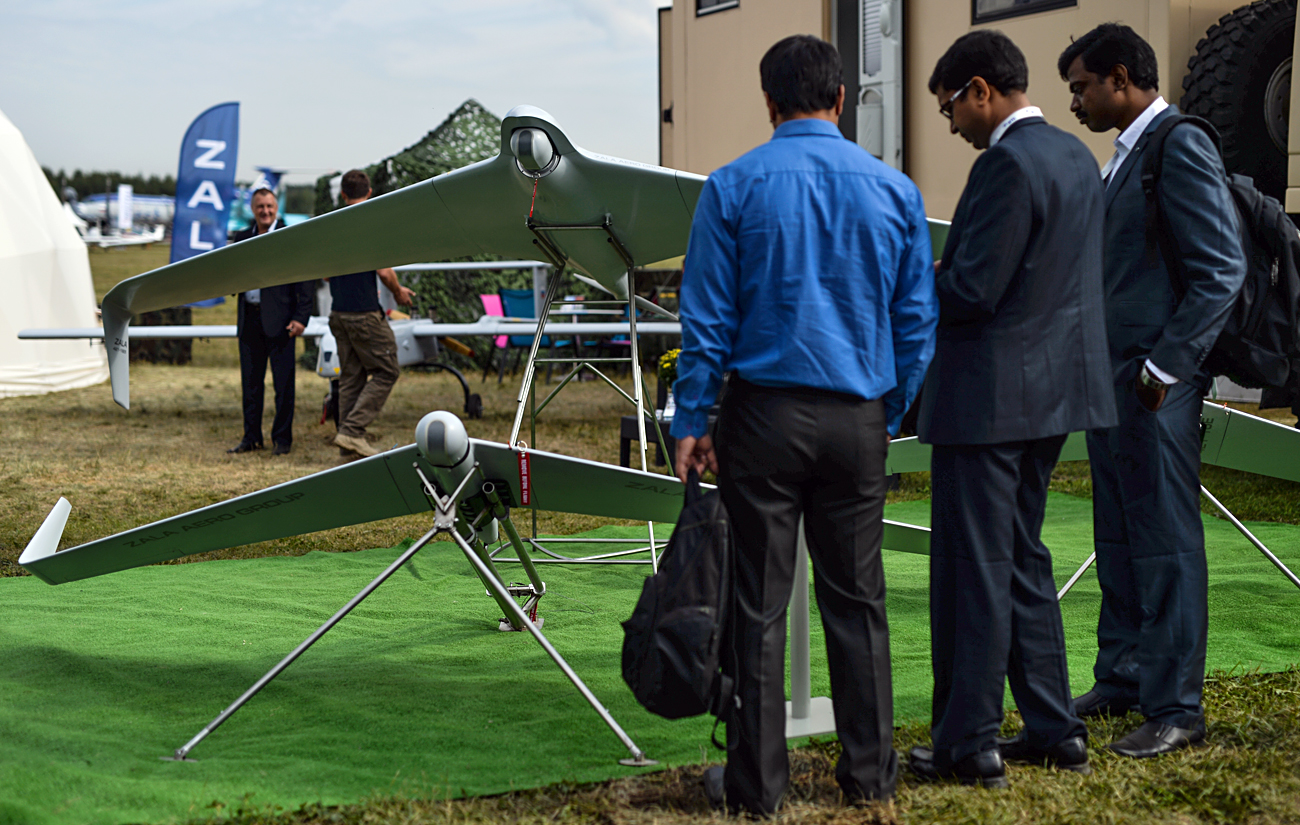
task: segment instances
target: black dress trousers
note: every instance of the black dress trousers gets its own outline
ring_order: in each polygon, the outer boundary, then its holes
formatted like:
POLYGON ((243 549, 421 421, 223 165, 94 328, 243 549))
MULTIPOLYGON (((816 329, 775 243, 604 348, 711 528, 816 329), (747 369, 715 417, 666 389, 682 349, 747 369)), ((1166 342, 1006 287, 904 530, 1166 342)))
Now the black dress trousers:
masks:
POLYGON ((934 445, 932 450, 931 635, 934 687, 932 703, 932 739, 936 766, 944 770, 975 752, 997 747, 995 737, 1002 722, 1005 687, 1008 681, 1031 745, 1045 749, 1071 736, 1086 736, 1086 727, 1073 711, 1062 624, 1049 552, 1040 539, 1050 478, 1066 436, 992 445, 934 445))
POLYGON ((1208 579, 1203 526, 1199 509, 1201 436, 1199 427, 1203 386, 1183 381, 1171 387, 1162 407, 1153 414, 1138 402, 1131 381, 1115 387, 1121 415, 1118 426, 1088 433, 1094 500, 1094 524, 1098 577, 1102 591, 1094 690, 1108 697, 1138 702, 1146 718, 1182 728, 1194 728, 1203 718, 1201 699, 1206 660, 1208 625, 1208 579))
POLYGON ((285 331, 272 337, 264 333, 260 305, 248 302, 241 297, 244 313, 238 333, 244 419, 244 443, 263 444, 262 421, 264 405, 264 382, 268 361, 271 368, 276 408, 271 431, 272 443, 291 447, 293 417, 295 401, 295 340, 285 331))
POLYGON ((802 513, 815 579, 815 592, 825 632, 836 729, 844 750, 837 768, 838 783, 850 799, 881 799, 893 797, 898 762, 893 746, 892 687, 881 548, 887 443, 883 404, 837 393, 800 388, 768 388, 733 379, 722 403, 716 435, 720 490, 737 539, 735 644, 738 652, 737 694, 741 703, 727 730, 728 758, 724 777, 728 806, 766 815, 776 810, 790 782, 785 733, 785 658, 787 605, 791 597, 799 520, 802 513))

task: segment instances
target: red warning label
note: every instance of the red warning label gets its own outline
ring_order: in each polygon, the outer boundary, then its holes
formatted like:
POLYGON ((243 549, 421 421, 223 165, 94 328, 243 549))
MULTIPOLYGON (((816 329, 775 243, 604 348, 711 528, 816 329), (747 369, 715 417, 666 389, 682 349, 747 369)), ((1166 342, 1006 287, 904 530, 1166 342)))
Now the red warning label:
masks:
POLYGON ((525 506, 531 505, 531 478, 529 456, 526 450, 520 450, 518 455, 519 467, 520 488, 521 492, 520 505, 525 506))

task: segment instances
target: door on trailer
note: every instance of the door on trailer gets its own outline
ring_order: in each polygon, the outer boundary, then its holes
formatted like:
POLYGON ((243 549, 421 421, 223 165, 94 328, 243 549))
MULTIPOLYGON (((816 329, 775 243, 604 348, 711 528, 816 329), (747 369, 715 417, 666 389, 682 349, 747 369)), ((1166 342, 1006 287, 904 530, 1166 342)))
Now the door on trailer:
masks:
POLYGON ((903 71, 902 52, 903 0, 856 0, 858 40, 857 46, 858 80, 856 115, 856 143, 895 169, 903 169, 902 110, 902 77, 903 71))

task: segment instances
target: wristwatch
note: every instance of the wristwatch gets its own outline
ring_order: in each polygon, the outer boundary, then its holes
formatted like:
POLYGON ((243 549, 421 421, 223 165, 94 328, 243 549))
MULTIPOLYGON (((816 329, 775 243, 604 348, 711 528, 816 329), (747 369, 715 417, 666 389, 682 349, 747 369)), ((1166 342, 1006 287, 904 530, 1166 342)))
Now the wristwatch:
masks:
POLYGON ((1157 392, 1166 392, 1171 385, 1161 381, 1154 376, 1145 364, 1144 364, 1140 373, 1139 379, 1143 385, 1157 392))

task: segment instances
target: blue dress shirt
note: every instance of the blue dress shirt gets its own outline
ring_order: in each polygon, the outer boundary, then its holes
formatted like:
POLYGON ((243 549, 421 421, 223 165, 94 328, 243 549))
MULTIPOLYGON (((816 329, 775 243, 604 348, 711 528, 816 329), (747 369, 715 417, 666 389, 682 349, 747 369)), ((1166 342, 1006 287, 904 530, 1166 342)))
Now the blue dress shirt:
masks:
POLYGON ((677 407, 671 431, 676 438, 706 434, 707 416, 726 371, 736 370, 745 381, 772 387, 805 387, 842 392, 866 399, 884 398, 889 433, 896 434, 903 416, 920 387, 933 353, 938 312, 930 237, 919 189, 907 178, 843 138, 835 124, 813 117, 781 123, 770 141, 711 174, 705 184, 693 218, 680 295, 682 345, 674 391, 677 407))

